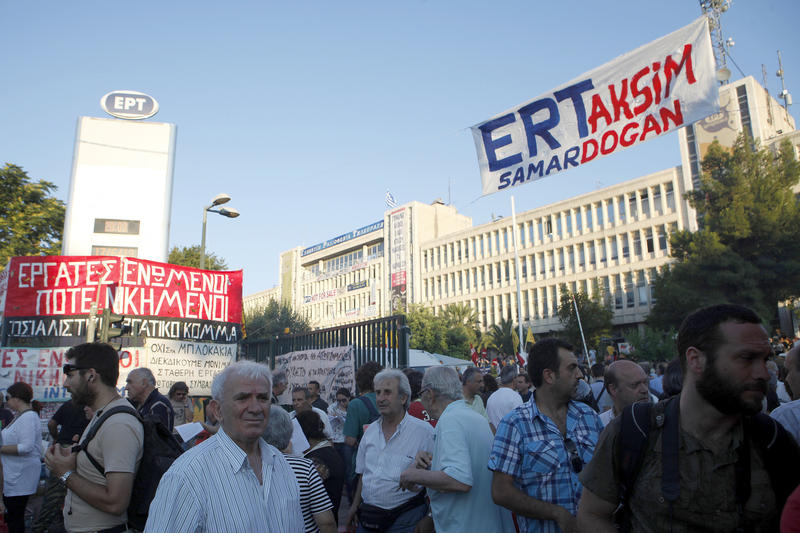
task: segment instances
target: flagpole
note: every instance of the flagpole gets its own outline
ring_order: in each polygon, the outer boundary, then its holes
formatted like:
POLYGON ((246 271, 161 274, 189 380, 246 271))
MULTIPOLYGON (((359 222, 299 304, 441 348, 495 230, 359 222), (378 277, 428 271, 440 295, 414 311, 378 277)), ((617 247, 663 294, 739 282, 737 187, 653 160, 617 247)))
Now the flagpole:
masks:
MULTIPOLYGON (((515 269, 517 299, 518 321, 519 351, 520 357, 524 352, 523 348, 522 321, 521 294, 520 279, 520 269, 517 243, 518 235, 516 220, 514 196, 512 194, 511 199, 512 227, 512 245, 514 249, 515 269)), ((527 353, 522 357, 527 363, 527 353)))
POLYGON ((590 361, 587 347, 580 317, 574 293, 571 294, 576 314, 577 319, 582 340, 584 351, 585 356, 588 366, 592 366, 590 361))

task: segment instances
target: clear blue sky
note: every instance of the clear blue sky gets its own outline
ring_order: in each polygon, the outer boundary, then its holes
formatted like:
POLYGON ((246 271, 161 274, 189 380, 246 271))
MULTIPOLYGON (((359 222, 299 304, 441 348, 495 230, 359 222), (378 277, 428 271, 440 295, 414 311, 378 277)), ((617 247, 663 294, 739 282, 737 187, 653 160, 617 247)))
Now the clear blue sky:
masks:
MULTIPOLYGON (((45 179, 58 184, 57 197, 67 200, 77 117, 106 116, 99 106, 100 96, 115 89, 139 90, 157 98, 161 110, 152 120, 178 124, 170 246, 199 244, 203 208, 216 193, 227 192, 243 216, 234 220, 209 216, 207 248, 225 258, 231 268, 244 269, 245 295, 271 286, 278 282, 278 253, 298 245, 308 246, 383 218, 385 189, 389 188, 399 202, 447 199, 450 182, 452 203, 477 224, 488 222, 493 214, 510 215, 509 191, 481 198, 477 160, 469 127, 696 19, 702 13, 697 0, 545 2, 541 1, 277 2, 102 2, 8 1, 0 3, 0 72, 0 161, 21 165, 35 179, 45 179)), ((800 41, 797 37, 800 2, 789 0, 736 0, 723 18, 723 33, 737 41, 730 54, 745 73, 762 81, 761 64, 767 65, 769 92, 778 93, 776 49, 782 50, 787 87, 800 99, 800 41)), ((519 212, 680 164, 677 133, 513 190, 519 212)), ((125 200, 124 190, 109 202, 125 200)), ((742 76, 731 64, 734 80, 742 76)))

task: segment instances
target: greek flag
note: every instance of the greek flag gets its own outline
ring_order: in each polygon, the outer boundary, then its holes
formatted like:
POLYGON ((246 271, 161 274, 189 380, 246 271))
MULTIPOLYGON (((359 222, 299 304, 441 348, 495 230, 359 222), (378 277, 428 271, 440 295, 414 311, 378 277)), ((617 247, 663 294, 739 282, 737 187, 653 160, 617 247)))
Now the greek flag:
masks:
POLYGON ((398 205, 395 199, 388 189, 387 189, 385 197, 385 201, 388 208, 394 208, 398 206, 398 205))

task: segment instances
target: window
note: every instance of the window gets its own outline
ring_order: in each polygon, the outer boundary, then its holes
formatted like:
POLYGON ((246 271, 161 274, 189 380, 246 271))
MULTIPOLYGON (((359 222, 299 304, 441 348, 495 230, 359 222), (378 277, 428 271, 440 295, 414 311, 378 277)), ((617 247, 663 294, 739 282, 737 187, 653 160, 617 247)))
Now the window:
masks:
POLYGON ((637 216, 637 211, 636 196, 635 192, 631 192, 629 195, 629 208, 630 216, 635 219, 637 216))
POLYGON ((653 188, 652 198, 654 211, 659 215, 663 214, 661 203, 661 189, 660 185, 655 185, 653 188))
POLYGON ((547 252, 548 254, 548 261, 550 266, 549 271, 554 274, 555 272, 555 261, 554 252, 551 250, 547 252))
POLYGON ((652 229, 648 228, 645 233, 646 242, 647 250, 648 253, 652 253, 654 252, 654 248, 653 235, 652 229))
POLYGON ((614 223, 614 200, 613 198, 608 200, 607 207, 607 219, 610 225, 614 223))
POLYGON ((639 301, 639 305, 647 305, 648 301, 648 292, 645 279, 644 271, 637 271, 637 289, 639 301))
POLYGON ((606 250, 605 241, 603 240, 598 240, 597 242, 597 246, 600 252, 600 262, 605 263, 606 263, 607 259, 606 254, 606 250))
POLYGON ((666 193, 666 198, 667 208, 671 211, 675 211, 675 205, 673 184, 670 182, 665 185, 666 193))
POLYGON ((619 217, 620 221, 624 221, 625 219, 625 212, 626 204, 625 197, 626 196, 622 195, 618 197, 617 198, 617 204, 619 212, 619 217))
POLYGON ((644 189, 640 191, 641 208, 643 216, 650 216, 650 207, 648 193, 648 189, 644 189))
POLYGON ((590 208, 586 210, 586 228, 590 230, 591 230, 593 225, 592 220, 592 211, 591 206, 588 207, 590 208))
POLYGON ((658 233, 659 249, 665 252, 667 249, 667 234, 665 225, 661 225, 658 227, 659 235, 658 233))
POLYGON ((562 273, 565 269, 565 260, 564 249, 560 247, 559 252, 559 269, 562 273))
POLYGON ((617 236, 610 237, 611 259, 615 262, 618 258, 618 249, 617 236))
POLYGON ((598 227, 602 227, 603 223, 603 211, 602 204, 601 202, 596 204, 596 211, 597 217, 596 219, 598 227))
POLYGON ((508 236, 509 231, 507 227, 506 229, 502 230, 503 234, 504 242, 504 250, 507 251, 509 250, 509 241, 508 236))
POLYGON ((626 307, 630 308, 634 307, 635 303, 634 288, 632 275, 631 271, 625 274, 625 283, 626 303, 626 307))
POLYGON ((576 224, 576 230, 581 232, 582 228, 582 213, 580 209, 579 209, 575 212, 576 224))
POLYGON ((642 254, 640 235, 640 232, 637 230, 633 232, 633 240, 634 256, 640 257, 642 254))
POLYGON ((566 227, 567 235, 570 236, 572 235, 572 217, 573 215, 571 211, 566 213, 566 227))
POLYGON ((558 237, 560 238, 563 236, 562 229, 562 222, 560 214, 556 216, 556 232, 558 237))
POLYGON ((593 240, 589 245, 589 262, 592 266, 596 264, 596 252, 594 242, 593 240))
POLYGON ((579 265, 580 267, 584 267, 585 263, 585 252, 583 244, 579 245, 579 265))

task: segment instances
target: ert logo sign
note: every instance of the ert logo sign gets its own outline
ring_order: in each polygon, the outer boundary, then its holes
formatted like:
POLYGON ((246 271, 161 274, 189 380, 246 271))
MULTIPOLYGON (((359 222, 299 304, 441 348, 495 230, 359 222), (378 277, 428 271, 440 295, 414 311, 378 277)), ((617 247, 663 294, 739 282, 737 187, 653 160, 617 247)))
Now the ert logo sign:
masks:
POLYGON ((118 118, 139 120, 148 118, 156 114, 159 110, 159 106, 156 100, 147 94, 135 91, 113 91, 103 96, 100 101, 102 109, 109 114, 118 118))

